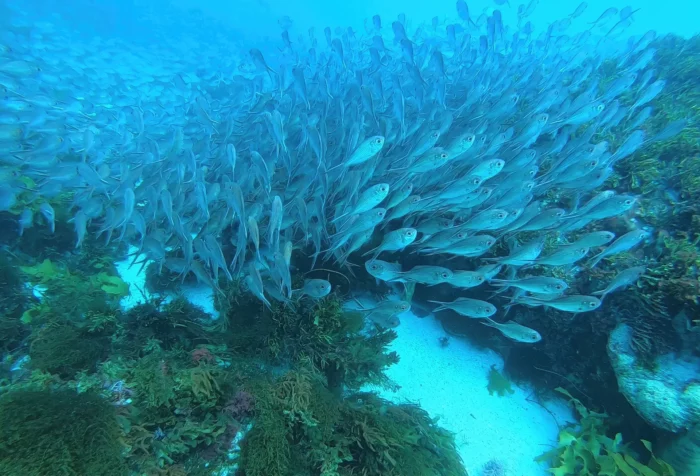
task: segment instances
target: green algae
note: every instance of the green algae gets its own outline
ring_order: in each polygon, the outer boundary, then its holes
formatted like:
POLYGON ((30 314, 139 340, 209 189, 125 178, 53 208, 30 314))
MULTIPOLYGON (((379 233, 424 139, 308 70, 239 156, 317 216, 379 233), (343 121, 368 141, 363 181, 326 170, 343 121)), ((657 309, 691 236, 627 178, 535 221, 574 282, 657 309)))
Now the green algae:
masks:
POLYGON ((675 476, 675 472, 668 463, 656 457, 651 450, 651 443, 645 440, 641 441, 649 454, 647 464, 641 463, 637 454, 631 450, 628 444, 624 444, 620 432, 611 439, 607 434, 606 420, 609 415, 589 410, 578 400, 562 388, 555 389, 565 395, 576 410, 580 418, 578 423, 565 426, 559 433, 557 447, 537 457, 535 461, 552 465, 547 471, 556 476, 592 476, 597 475, 620 476, 675 476))
POLYGON ((79 394, 69 390, 44 391, 34 390, 14 390, 0 396, 0 474, 11 476, 41 475, 74 476, 90 475, 119 476, 128 474, 126 465, 122 455, 123 446, 120 441, 121 432, 117 422, 114 407, 97 395, 90 393, 79 394))
POLYGON ((495 365, 492 365, 489 372, 487 389, 490 396, 495 394, 501 397, 505 396, 507 394, 513 394, 514 390, 512 389, 511 382, 500 372, 496 369, 495 365))

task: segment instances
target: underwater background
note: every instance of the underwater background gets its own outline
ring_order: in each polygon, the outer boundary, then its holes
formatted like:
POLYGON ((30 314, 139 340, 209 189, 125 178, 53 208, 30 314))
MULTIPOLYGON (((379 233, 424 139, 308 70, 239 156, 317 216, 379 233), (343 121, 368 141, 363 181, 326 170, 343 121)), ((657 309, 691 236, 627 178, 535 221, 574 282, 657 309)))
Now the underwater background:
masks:
POLYGON ((700 476, 700 43, 697 6, 688 1, 638 2, 529 0, 333 2, 260 0, 0 1, 0 475, 486 476, 577 475, 700 476))

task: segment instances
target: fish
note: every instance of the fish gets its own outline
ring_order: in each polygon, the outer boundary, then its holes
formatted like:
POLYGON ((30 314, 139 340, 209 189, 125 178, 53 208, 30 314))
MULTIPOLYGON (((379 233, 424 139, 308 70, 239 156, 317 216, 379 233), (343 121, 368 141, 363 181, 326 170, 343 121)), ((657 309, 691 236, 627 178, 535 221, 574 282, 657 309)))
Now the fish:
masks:
POLYGON ((430 285, 435 285, 447 282, 454 276, 450 269, 438 266, 419 265, 414 267, 407 271, 398 273, 402 279, 411 282, 415 282, 430 285))
POLYGON ((646 267, 642 266, 637 266, 635 267, 628 268, 618 273, 606 287, 602 290, 593 292, 592 295, 599 296, 601 301, 603 301, 607 295, 617 290, 635 283, 639 280, 646 271, 646 267))
MULTIPOLYGON (((691 117, 665 122, 660 100, 677 90, 657 61, 668 59, 654 30, 625 41, 634 8, 611 8, 599 15, 586 2, 569 5, 566 16, 532 26, 539 1, 530 0, 511 12, 491 7, 473 18, 466 1, 459 0, 446 18, 427 12, 432 21, 414 24, 402 14, 389 25, 378 16, 366 19, 364 35, 348 27, 325 28, 317 39, 313 28, 296 38, 289 16, 277 20, 281 32, 256 45, 202 15, 168 16, 168 22, 151 24, 153 38, 171 38, 148 49, 104 35, 86 41, 62 22, 27 22, 9 12, 0 54, 0 208, 21 233, 20 244, 39 232, 69 232, 79 253, 96 236, 108 245, 133 246, 160 268, 173 268, 221 294, 223 281, 245 281, 244 290, 268 308, 274 300, 290 305, 291 280, 323 262, 357 273, 379 281, 379 292, 397 282, 520 291, 523 303, 534 306, 554 295, 564 280, 553 265, 584 273, 586 268, 573 266, 595 249, 592 267, 605 257, 639 245, 616 241, 604 219, 629 220, 641 196, 602 188, 617 174, 629 177, 629 164, 660 141, 672 139, 694 124, 691 117), (593 31, 575 31, 590 12, 593 31), (170 35, 180 21, 186 33, 187 40, 170 35), (351 264, 352 258, 363 255, 364 266, 351 264), (534 266, 540 277, 521 274, 534 266), (377 258, 394 251, 391 263, 377 258)), ((294 295, 320 297, 312 279, 294 295)), ((509 5, 507 0, 496 0, 490 6, 509 5)))
POLYGON ((452 272, 452 276, 446 282, 454 287, 463 288, 470 288, 478 286, 482 284, 487 280, 483 273, 476 271, 457 270, 452 272))
POLYGON ((400 264, 395 263, 391 263, 375 259, 364 262, 367 273, 379 280, 386 281, 398 281, 402 273, 400 264))
POLYGON ((413 228, 402 228, 390 232, 385 235, 380 245, 376 248, 368 251, 363 256, 373 253, 373 260, 377 258, 383 251, 396 251, 401 250, 415 241, 418 232, 413 228))
POLYGON ((603 258, 627 251, 631 249, 650 237, 650 233, 645 230, 634 230, 621 236, 614 241, 607 247, 591 259, 588 266, 592 268, 596 266, 603 258))
POLYGON ((363 164, 377 155, 382 149, 386 139, 382 136, 372 136, 361 143, 343 164, 344 167, 349 167, 363 164))
POLYGON ((546 300, 534 297, 528 298, 528 301, 535 303, 539 303, 544 306, 553 308, 565 312, 580 313, 593 311, 599 308, 602 303, 600 300, 592 296, 578 295, 569 295, 549 300, 546 300))
POLYGON ((565 247, 554 252, 547 256, 530 261, 535 264, 553 266, 560 266, 572 264, 584 258, 589 253, 589 248, 585 247, 565 247))
POLYGON ((536 343, 542 340, 540 333, 533 329, 519 324, 511 320, 504 323, 499 323, 487 318, 485 321, 481 321, 482 324, 496 329, 501 332, 504 336, 514 341, 524 343, 536 343))
POLYGON ((409 311, 412 308, 410 302, 406 301, 397 301, 389 300, 387 301, 383 301, 372 307, 367 307, 361 306, 360 311, 366 312, 365 317, 369 319, 376 324, 386 328, 397 328, 400 324, 399 314, 409 311))
POLYGON ((595 231, 580 236, 572 243, 566 246, 585 248, 593 248, 603 246, 612 241, 615 237, 614 233, 607 231, 595 231))
POLYGON ((439 305, 433 312, 437 312, 448 309, 452 310, 461 315, 472 318, 488 318, 495 314, 497 310, 495 306, 485 301, 467 298, 458 298, 451 302, 443 302, 430 300, 428 301, 439 305))
POLYGON ((308 296, 314 299, 320 299, 328 295, 331 291, 331 284, 327 280, 319 279, 308 279, 304 284, 302 288, 294 291, 299 293, 299 297, 308 296))
POLYGON ((540 293, 547 294, 563 292, 568 288, 568 284, 561 279, 543 276, 539 276, 535 277, 530 277, 511 280, 492 279, 490 283, 495 286, 500 286, 515 287, 531 293, 540 293))
POLYGON ((389 184, 385 183, 379 183, 365 190, 360 196, 356 204, 351 211, 342 214, 334 219, 333 223, 337 222, 340 219, 350 215, 360 214, 376 207, 386 198, 390 190, 389 184))

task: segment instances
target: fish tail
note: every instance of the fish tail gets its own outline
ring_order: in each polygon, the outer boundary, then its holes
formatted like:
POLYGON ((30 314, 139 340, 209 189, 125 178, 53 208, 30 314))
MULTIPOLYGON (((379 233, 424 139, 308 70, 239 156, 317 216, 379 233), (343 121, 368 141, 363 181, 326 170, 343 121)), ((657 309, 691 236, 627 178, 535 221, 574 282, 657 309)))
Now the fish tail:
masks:
POLYGON ((592 258, 588 265, 590 269, 594 267, 604 258, 603 253, 602 251, 601 253, 592 258))
POLYGON ((428 300, 428 302, 438 304, 440 305, 437 308, 433 309, 433 312, 438 312, 449 308, 445 305, 445 303, 438 301, 428 300))

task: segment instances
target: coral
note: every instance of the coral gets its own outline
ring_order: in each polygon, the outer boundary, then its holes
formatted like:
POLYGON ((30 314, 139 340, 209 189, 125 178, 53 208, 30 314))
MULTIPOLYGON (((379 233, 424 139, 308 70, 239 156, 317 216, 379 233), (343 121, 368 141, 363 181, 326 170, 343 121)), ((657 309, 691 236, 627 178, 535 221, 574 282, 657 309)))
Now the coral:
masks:
POLYGON ((698 375, 697 370, 700 366, 700 360, 696 357, 678 358, 672 354, 667 354, 657 358, 653 370, 638 365, 637 357, 631 344, 631 331, 628 325, 621 324, 611 333, 608 345, 608 354, 617 376, 620 391, 640 415, 653 426, 667 431, 676 432, 689 428, 700 422, 700 386, 697 382, 698 375))
POLYGON ((651 444, 647 441, 642 441, 649 454, 649 460, 646 465, 640 462, 635 454, 623 443, 621 434, 617 434, 612 439, 606 435, 607 429, 605 423, 607 415, 588 410, 581 402, 573 397, 565 389, 557 388, 557 390, 569 398, 580 417, 580 423, 567 425, 560 431, 558 444, 556 448, 536 458, 536 461, 551 464, 549 472, 556 476, 621 475, 674 476, 676 474, 669 464, 656 457, 651 450, 651 444))
POLYGON ((129 474, 121 456, 120 430, 115 417, 114 407, 98 396, 90 393, 78 394, 68 390, 47 391, 15 390, 0 396, 0 474, 11 476, 42 475, 48 474, 66 476, 95 475, 114 476, 129 474))
POLYGON ((495 393, 502 397, 508 394, 513 394, 514 390, 512 389, 510 381, 492 365, 489 372, 488 377, 488 383, 487 388, 491 396, 495 393))

